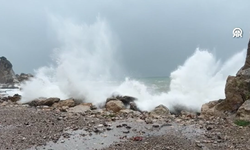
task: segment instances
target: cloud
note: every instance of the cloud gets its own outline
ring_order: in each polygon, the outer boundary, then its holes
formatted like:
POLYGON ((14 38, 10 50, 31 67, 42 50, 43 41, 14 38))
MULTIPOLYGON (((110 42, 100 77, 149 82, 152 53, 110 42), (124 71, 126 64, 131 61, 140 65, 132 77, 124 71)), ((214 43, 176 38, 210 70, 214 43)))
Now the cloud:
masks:
POLYGON ((17 1, 5 1, 1 3, 0 8, 1 17, 0 18, 0 44, 1 54, 11 60, 17 73, 24 72, 31 72, 38 67, 46 65, 50 63, 50 56, 54 48, 60 47, 60 43, 55 39, 57 38, 49 22, 48 16, 48 12, 65 18, 69 18, 77 22, 93 23, 99 14, 106 19, 110 26, 113 33, 115 33, 120 42, 120 54, 122 62, 132 76, 166 76, 179 65, 183 63, 185 59, 193 53, 197 46, 210 49, 215 50, 217 55, 225 59, 245 47, 249 37, 250 25, 248 18, 250 11, 247 7, 248 2, 220 1, 201 1, 197 0, 187 1, 147 1, 143 0, 133 1, 132 0, 126 1, 113 0, 99 1, 95 0, 89 1, 61 1, 57 0, 53 1, 35 1, 27 0, 17 1), (243 39, 232 39, 232 30, 236 27, 242 28, 245 33, 243 39))

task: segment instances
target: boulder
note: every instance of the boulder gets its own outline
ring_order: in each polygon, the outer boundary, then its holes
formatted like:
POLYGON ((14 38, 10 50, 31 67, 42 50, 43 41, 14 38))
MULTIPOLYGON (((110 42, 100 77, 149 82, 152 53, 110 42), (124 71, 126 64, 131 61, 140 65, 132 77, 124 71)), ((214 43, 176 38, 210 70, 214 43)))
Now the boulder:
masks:
POLYGON ((216 101, 211 101, 202 105, 201 110, 201 116, 215 116, 213 115, 217 116, 220 115, 219 110, 218 112, 215 108, 215 106, 221 102, 223 100, 214 100, 216 101))
POLYGON ((114 113, 118 112, 123 109, 125 109, 125 106, 123 102, 119 100, 111 100, 107 102, 105 106, 108 111, 113 111, 114 113))
POLYGON ((241 120, 243 120, 250 121, 250 100, 246 100, 241 106, 238 110, 236 116, 241 120))
POLYGON ((85 105, 79 104, 81 105, 78 105, 74 107, 69 108, 68 111, 69 112, 78 113, 85 112, 91 110, 90 106, 89 105, 85 105))
POLYGON ((229 76, 227 79, 226 85, 225 88, 225 92, 226 98, 219 104, 216 107, 217 110, 220 111, 236 112, 238 109, 244 102, 250 95, 250 80, 243 77, 238 76, 234 77, 235 76, 229 76))
POLYGON ((40 99, 34 100, 30 102, 26 103, 31 106, 36 106, 34 107, 39 106, 51 106, 55 103, 59 102, 60 100, 60 98, 55 98, 51 97, 53 98, 44 99, 40 99))
POLYGON ((11 97, 10 95, 8 98, 9 100, 13 102, 17 102, 18 101, 21 99, 21 95, 17 94, 15 94, 15 95, 11 97))
POLYGON ((5 84, 18 83, 18 81, 12 68, 12 66, 11 62, 4 57, 0 57, 0 83, 5 84))
POLYGON ((74 107, 76 104, 74 100, 75 99, 65 99, 67 100, 62 100, 57 103, 54 103, 52 106, 56 108, 61 108, 65 106, 70 107, 74 107))
POLYGON ((160 105, 156 107, 155 108, 154 110, 150 112, 150 115, 155 116, 169 116, 170 114, 170 112, 168 108, 163 105, 160 105))

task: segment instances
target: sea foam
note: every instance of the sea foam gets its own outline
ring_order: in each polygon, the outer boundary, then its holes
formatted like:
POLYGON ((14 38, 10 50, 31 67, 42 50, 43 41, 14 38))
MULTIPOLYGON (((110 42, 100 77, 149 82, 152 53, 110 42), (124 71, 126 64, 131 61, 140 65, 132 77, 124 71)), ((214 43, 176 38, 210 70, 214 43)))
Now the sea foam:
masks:
POLYGON ((173 110, 175 105, 181 105, 193 110, 199 111, 202 104, 212 100, 220 99, 225 97, 224 91, 227 75, 235 75, 236 71, 243 65, 245 57, 246 50, 240 51, 224 62, 219 61, 211 52, 197 48, 193 54, 184 63, 171 73, 170 78, 170 86, 168 91, 164 91, 160 93, 152 91, 146 84, 135 79, 126 78, 123 82, 114 82, 115 77, 122 73, 122 66, 118 63, 117 56, 117 42, 105 20, 98 18, 96 22, 90 25, 85 23, 80 24, 75 23, 68 19, 59 19, 52 16, 51 21, 57 34, 58 40, 61 46, 54 50, 53 57, 54 63, 50 66, 45 66, 40 68, 35 71, 35 77, 31 80, 21 85, 22 89, 22 102, 30 101, 39 97, 59 97, 64 100, 71 97, 96 104, 102 103, 110 96, 114 93, 118 93, 122 95, 129 95, 138 98, 137 104, 140 109, 145 110, 151 110, 156 106, 162 104, 173 110))

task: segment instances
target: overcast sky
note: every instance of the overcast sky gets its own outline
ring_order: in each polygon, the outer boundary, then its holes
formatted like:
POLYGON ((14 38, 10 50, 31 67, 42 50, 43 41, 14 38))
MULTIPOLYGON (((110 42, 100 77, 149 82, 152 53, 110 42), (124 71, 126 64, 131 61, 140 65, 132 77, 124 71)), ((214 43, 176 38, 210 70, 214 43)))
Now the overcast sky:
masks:
POLYGON ((45 0, 41 1, 31 0, 15 0, 10 1, 4 0, 0 0, 0 55, 5 56, 12 62, 16 73, 33 73, 33 70, 50 63, 50 55, 52 50, 58 46, 50 32, 52 30, 48 21, 48 12, 53 14, 83 22, 92 23, 96 20, 96 16, 100 15, 106 19, 112 31, 117 37, 120 42, 120 52, 123 64, 131 76, 167 76, 179 65, 183 64, 186 58, 192 54, 198 46, 202 48, 206 48, 214 51, 219 58, 225 59, 246 47, 248 42, 250 30, 250 23, 249 19, 250 9, 250 0, 237 1, 233 0, 191 0, 187 1, 179 0, 90 0, 45 0), (240 27, 244 31, 243 38, 232 38, 232 30, 236 27, 240 27))

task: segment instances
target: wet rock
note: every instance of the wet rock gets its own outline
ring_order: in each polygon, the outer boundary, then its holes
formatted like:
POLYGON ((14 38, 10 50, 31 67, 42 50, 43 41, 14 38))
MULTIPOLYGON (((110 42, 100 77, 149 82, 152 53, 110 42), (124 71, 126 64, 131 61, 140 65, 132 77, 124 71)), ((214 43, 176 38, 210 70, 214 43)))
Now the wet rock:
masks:
POLYGON ((90 106, 86 105, 77 105, 77 106, 69 108, 68 111, 68 112, 79 113, 88 111, 92 110, 90 108, 90 106))
POLYGON ((11 97, 10 95, 8 98, 9 100, 13 102, 17 102, 18 101, 21 99, 21 95, 17 94, 15 94, 15 95, 11 97))
POLYGON ((106 104, 106 106, 105 106, 108 111, 113 111, 114 113, 118 112, 123 109, 125 109, 125 105, 119 100, 110 100, 112 101, 108 101, 106 104))
POLYGON ((28 103, 27 104, 31 106, 36 106, 34 107, 39 106, 45 106, 43 105, 47 106, 51 106, 55 103, 59 102, 60 100, 60 98, 49 98, 47 99, 40 99, 34 100, 28 103))
POLYGON ((53 107, 58 108, 66 107, 64 106, 70 107, 74 107, 76 104, 74 100, 75 99, 68 99, 66 100, 62 100, 57 103, 55 103, 51 106, 53 107))
POLYGON ((130 105, 130 109, 136 111, 141 111, 137 106, 135 102, 130 102, 129 105, 130 105))
POLYGON ((238 116, 240 120, 245 120, 250 121, 250 100, 246 100, 241 106, 238 110, 237 113, 237 118, 238 116))
POLYGON ((154 110, 150 112, 150 115, 155 116, 169 116, 170 114, 170 112, 168 108, 163 105, 158 105, 160 106, 157 106, 154 110))
POLYGON ((128 106, 130 103, 135 101, 136 100, 137 100, 135 97, 129 96, 113 95, 112 97, 107 99, 106 102, 107 103, 110 101, 116 100, 120 100, 125 106, 128 106))

